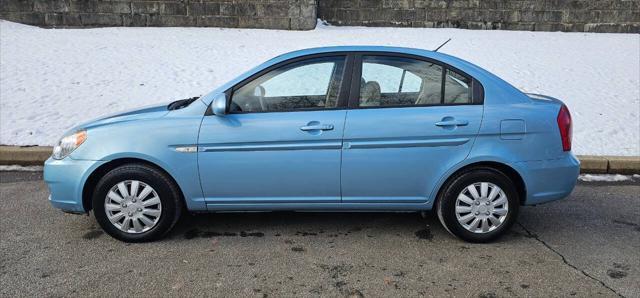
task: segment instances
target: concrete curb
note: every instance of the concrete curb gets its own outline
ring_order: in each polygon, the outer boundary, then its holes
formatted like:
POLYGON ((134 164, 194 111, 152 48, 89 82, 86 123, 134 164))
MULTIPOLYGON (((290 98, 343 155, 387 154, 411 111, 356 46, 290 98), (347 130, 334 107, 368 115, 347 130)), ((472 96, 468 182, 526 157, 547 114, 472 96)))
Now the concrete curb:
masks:
POLYGON ((44 146, 33 146, 29 147, 13 146, 0 146, 0 165, 19 165, 23 166, 36 165, 43 165, 44 161, 51 156, 52 151, 52 147, 44 146))
MULTIPOLYGON (((577 157, 581 162, 581 173, 602 174, 640 174, 640 156, 601 156, 583 155, 577 157)), ((52 147, 44 146, 23 147, 17 146, 0 146, 0 165, 20 165, 24 166, 31 165, 42 165, 45 160, 51 155, 52 147)))

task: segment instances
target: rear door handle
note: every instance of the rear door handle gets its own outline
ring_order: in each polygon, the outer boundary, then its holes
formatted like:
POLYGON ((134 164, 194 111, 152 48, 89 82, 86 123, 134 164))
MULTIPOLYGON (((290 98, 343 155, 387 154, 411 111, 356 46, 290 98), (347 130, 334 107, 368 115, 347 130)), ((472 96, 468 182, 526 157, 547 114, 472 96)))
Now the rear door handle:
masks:
POLYGON ((440 121, 435 123, 435 125, 440 127, 455 126, 464 126, 468 125, 469 122, 465 120, 448 120, 444 121, 440 121))
POLYGON ((317 124, 315 125, 308 125, 300 127, 300 130, 305 131, 315 131, 320 130, 324 131, 329 130, 333 130, 334 128, 334 126, 330 124, 317 124))

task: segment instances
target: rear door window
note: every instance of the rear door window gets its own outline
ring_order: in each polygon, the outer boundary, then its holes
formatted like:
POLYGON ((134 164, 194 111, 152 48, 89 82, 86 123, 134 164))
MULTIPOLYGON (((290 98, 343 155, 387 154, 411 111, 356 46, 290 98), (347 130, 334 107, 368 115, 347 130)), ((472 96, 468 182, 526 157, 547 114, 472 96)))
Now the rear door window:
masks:
POLYGON ((360 107, 387 107, 410 106, 466 104, 472 103, 472 79, 467 76, 433 62, 403 57, 366 55, 362 59, 362 69, 360 81, 360 94, 358 103, 360 107))

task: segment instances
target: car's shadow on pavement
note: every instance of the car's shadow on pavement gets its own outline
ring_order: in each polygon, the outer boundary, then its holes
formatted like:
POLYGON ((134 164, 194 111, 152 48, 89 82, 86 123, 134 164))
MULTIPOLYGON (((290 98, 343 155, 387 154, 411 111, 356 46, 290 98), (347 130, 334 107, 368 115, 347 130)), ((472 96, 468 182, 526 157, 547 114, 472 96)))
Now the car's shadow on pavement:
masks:
MULTIPOLYGON (((447 232, 442 226, 434 212, 426 212, 423 217, 419 212, 302 212, 279 211, 277 212, 246 212, 202 214, 184 214, 180 220, 166 238, 174 240, 201 238, 230 237, 294 237, 298 236, 336 238, 355 237, 372 239, 378 237, 392 236, 413 237, 418 240, 454 242, 465 243, 447 232)), ((512 241, 523 236, 529 236, 516 224, 505 236, 495 241, 499 243, 512 241)))
POLYGON ((399 230, 414 231, 427 229, 432 230, 432 226, 437 225, 436 230, 442 229, 439 225, 436 218, 430 215, 425 218, 421 217, 419 213, 385 213, 381 212, 375 213, 353 212, 342 213, 322 212, 296 212, 281 211, 277 212, 246 212, 202 214, 185 214, 168 236, 174 239, 182 237, 186 239, 197 237, 231 236, 248 237, 255 237, 292 235, 315 236, 341 234, 347 235, 354 232, 365 230, 380 232, 392 230, 399 230))

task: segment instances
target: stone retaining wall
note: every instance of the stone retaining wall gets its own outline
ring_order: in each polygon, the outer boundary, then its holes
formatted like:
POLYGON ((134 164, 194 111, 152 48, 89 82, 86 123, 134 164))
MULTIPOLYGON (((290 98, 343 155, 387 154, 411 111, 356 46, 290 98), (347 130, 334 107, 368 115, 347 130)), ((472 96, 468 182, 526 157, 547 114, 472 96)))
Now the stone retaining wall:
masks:
POLYGON ((367 26, 389 26, 478 29, 494 29, 544 31, 612 32, 636 33, 640 32, 640 0, 601 0, 594 1, 582 0, 490 0, 318 0, 318 16, 334 25, 367 26))
POLYGON ((308 30, 314 28, 318 17, 334 25, 386 26, 445 28, 490 29, 549 31, 602 32, 640 33, 640 0, 415 0, 217 0, 165 0, 161 1, 147 0, 0 0, 0 19, 47 27, 147 26, 187 26, 308 30))
POLYGON ((11 21, 46 27, 89 27, 112 26, 146 26, 163 27, 167 26, 184 27, 198 26, 203 27, 262 28, 275 29, 307 30, 315 28, 316 23, 316 2, 312 0, 272 0, 268 1, 252 0, 191 0, 145 1, 137 0, 127 1, 83 0, 0 0, 0 18, 11 21))

